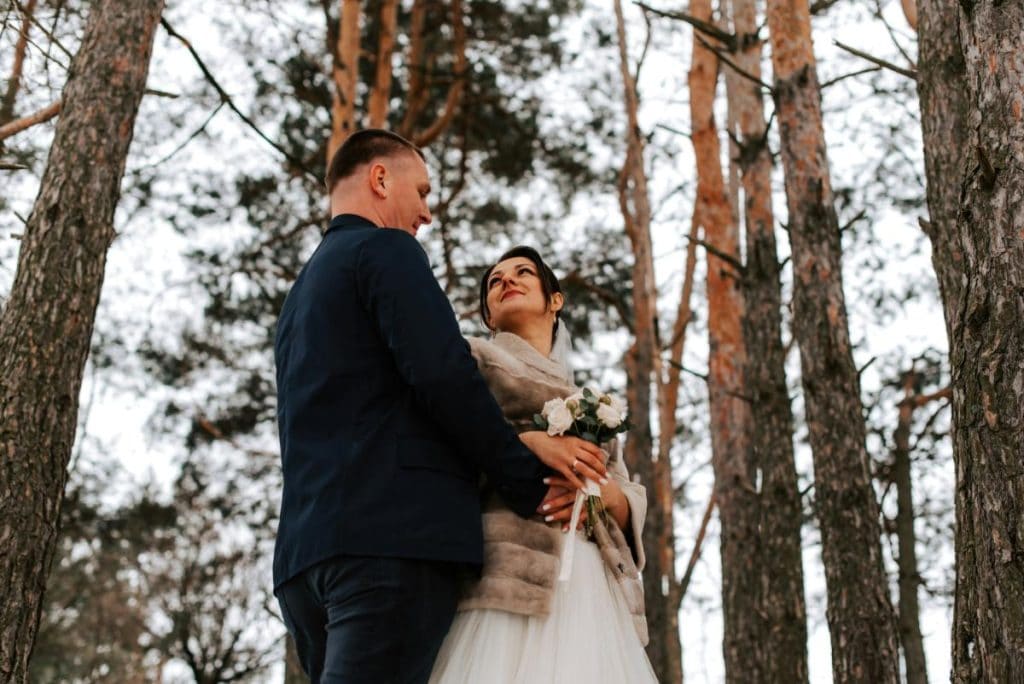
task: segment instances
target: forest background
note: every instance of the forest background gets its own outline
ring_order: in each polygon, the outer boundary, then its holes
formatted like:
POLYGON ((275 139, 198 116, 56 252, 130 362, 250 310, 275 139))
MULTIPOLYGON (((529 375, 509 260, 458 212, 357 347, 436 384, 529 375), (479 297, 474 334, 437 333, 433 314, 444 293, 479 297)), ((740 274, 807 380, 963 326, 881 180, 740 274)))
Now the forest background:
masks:
MULTIPOLYGON (((734 44, 744 3, 645 6, 588 0, 245 1, 171 0, 163 10, 125 172, 84 376, 57 546, 32 658, 32 681, 278 681, 296 676, 268 578, 279 493, 271 340, 280 302, 329 217, 320 180, 328 153, 355 127, 387 124, 424 146, 434 181, 434 223, 420 238, 467 334, 482 334, 474 304, 477 275, 506 248, 523 242, 539 247, 566 284, 578 377, 618 390, 653 417, 647 433, 633 442, 631 467, 652 492, 654 574, 645 578, 652 625, 652 659, 664 681, 719 682, 742 663, 730 630, 740 564, 722 542, 721 515, 736 515, 726 481, 730 425, 721 424, 723 395, 745 396, 728 367, 743 314, 734 299, 754 251, 739 238, 749 199, 742 152, 750 152, 735 93, 750 81, 764 96, 780 283, 781 347, 793 417, 792 444, 806 613, 806 678, 815 683, 845 679, 832 660, 818 498, 794 322, 794 280, 778 118, 774 112, 765 8, 757 10, 760 78, 736 64, 745 48, 734 44), (721 196, 731 210, 720 233, 698 187, 712 176, 699 148, 712 113, 721 196), (637 388, 646 348, 655 392, 637 388)), ((902 679, 949 677, 954 591, 954 489, 947 334, 929 239, 917 65, 916 7, 885 0, 817 0, 810 6, 824 132, 842 252, 842 290, 864 424, 885 589, 900 615, 902 679)), ((7 74, 0 111, 0 304, 7 305, 24 233, 46 166, 61 93, 96 1, 21 0, 0 5, 0 74, 7 74), (16 135, 3 126, 40 114, 16 135)))

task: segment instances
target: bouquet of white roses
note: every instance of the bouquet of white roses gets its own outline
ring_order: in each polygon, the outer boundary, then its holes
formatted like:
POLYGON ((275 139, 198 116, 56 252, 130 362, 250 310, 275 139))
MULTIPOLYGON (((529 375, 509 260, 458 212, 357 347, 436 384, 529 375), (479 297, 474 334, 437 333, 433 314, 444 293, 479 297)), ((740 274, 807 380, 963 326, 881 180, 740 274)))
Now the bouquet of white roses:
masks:
MULTIPOLYGON (((564 399, 556 398, 545 403, 541 413, 534 416, 535 426, 553 436, 566 435, 578 437, 597 445, 601 445, 618 434, 628 429, 627 406, 623 400, 613 394, 597 392, 588 387, 564 399)), ((598 484, 587 479, 584 493, 588 514, 585 524, 588 535, 593 533, 592 523, 599 517, 605 519, 607 515, 598 484)), ((576 529, 582 498, 577 498, 570 529, 576 529)))

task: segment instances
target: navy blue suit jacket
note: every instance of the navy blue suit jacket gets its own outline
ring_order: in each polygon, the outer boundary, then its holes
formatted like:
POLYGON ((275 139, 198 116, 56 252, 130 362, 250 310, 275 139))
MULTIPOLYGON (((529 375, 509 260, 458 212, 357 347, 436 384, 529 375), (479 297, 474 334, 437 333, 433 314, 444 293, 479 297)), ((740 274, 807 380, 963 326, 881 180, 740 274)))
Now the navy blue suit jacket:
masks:
POLYGON ((319 246, 300 273, 281 310, 275 341, 279 426, 284 482, 273 568, 275 588, 322 560, 342 554, 442 560, 478 564, 482 562, 481 510, 478 489, 481 472, 513 510, 526 517, 534 513, 546 490, 541 479, 549 472, 521 443, 491 395, 462 336, 450 304, 433 275, 424 251, 413 236, 399 229, 381 229, 362 217, 342 214, 333 219, 319 246))

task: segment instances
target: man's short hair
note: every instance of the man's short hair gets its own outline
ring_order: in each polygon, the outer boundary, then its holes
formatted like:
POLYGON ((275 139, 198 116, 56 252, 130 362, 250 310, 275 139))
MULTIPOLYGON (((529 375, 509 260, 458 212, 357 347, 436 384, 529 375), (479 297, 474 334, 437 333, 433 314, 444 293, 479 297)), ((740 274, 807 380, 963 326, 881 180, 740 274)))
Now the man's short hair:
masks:
POLYGON ((421 150, 412 143, 399 135, 383 129, 364 129, 351 134, 335 153, 329 165, 326 178, 327 189, 330 193, 339 181, 349 176, 360 166, 380 157, 393 157, 403 153, 414 152, 425 161, 425 157, 421 150))

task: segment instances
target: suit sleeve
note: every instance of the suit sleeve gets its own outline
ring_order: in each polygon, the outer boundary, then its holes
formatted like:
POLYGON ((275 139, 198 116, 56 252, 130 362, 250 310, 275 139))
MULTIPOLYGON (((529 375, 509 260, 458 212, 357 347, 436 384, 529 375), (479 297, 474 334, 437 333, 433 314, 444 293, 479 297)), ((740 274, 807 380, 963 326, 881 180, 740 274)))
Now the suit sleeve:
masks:
POLYGON ((380 229, 361 246, 356 269, 359 294, 392 355, 400 376, 412 389, 417 404, 465 458, 470 459, 488 478, 508 506, 522 517, 532 516, 547 490, 542 481, 548 470, 521 442, 506 421, 479 371, 459 328, 451 306, 432 273, 424 251, 414 237, 398 229, 380 229))

